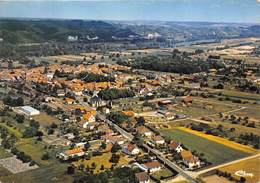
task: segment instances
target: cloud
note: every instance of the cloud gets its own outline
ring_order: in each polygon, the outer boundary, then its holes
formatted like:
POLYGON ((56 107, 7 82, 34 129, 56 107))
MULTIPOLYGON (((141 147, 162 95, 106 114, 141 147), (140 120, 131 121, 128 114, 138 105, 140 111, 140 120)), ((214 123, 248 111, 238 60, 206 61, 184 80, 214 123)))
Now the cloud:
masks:
POLYGON ((260 0, 256 0, 257 3, 260 3, 260 0))

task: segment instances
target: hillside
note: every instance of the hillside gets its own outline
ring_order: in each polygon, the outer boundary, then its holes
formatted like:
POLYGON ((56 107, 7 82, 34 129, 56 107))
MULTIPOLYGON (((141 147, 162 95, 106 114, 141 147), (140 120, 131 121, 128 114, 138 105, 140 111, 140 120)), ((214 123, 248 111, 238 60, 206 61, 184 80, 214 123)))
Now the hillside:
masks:
POLYGON ((0 20, 0 37, 4 39, 7 43, 28 43, 37 42, 56 41, 63 42, 67 41, 67 37, 70 35, 75 36, 75 35, 85 37, 83 36, 96 37, 96 35, 99 39, 95 41, 113 41, 112 36, 120 38, 129 37, 127 36, 136 34, 128 29, 124 29, 114 25, 101 21, 94 21, 72 20, 0 20))

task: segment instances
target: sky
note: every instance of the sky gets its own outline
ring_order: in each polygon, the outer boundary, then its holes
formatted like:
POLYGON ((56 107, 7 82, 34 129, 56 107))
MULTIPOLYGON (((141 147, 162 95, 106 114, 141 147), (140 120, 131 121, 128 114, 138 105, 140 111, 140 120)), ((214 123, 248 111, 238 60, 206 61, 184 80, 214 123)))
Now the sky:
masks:
POLYGON ((0 0, 0 17, 23 18, 51 18, 74 19, 108 20, 150 20, 173 21, 189 21, 212 22, 228 22, 251 23, 260 23, 260 0, 84 0, 80 1, 72 0, 32 0, 28 1, 26 0, 0 0))

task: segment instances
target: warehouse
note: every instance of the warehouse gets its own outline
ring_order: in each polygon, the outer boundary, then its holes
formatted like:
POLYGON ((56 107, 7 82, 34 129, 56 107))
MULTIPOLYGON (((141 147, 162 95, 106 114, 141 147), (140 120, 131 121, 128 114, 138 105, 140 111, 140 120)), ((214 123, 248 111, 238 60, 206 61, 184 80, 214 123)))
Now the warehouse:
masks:
POLYGON ((32 107, 28 106, 24 106, 20 108, 20 111, 26 114, 27 115, 31 115, 29 116, 35 115, 39 115, 40 113, 40 111, 32 107))

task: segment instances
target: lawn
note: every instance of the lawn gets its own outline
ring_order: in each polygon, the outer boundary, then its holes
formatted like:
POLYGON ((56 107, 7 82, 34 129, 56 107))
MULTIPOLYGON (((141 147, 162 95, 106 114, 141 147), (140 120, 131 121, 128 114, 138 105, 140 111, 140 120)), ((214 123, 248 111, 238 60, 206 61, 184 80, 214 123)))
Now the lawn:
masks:
POLYGON ((7 126, 5 123, 0 123, 0 126, 2 126, 8 129, 9 132, 13 134, 17 137, 22 137, 22 134, 20 130, 18 129, 20 128, 12 127, 7 126))
POLYGON ((34 139, 21 139, 20 141, 16 143, 16 148, 22 151, 31 156, 33 160, 37 162, 40 166, 43 165, 49 165, 51 162, 51 160, 41 160, 42 155, 48 150, 44 149, 44 144, 41 142, 37 142, 36 144, 34 139))
POLYGON ((0 147, 0 159, 2 159, 7 158, 12 156, 13 155, 4 149, 5 148, 0 147))
POLYGON ((34 119, 40 123, 40 125, 44 126, 45 127, 51 125, 52 123, 59 124, 60 124, 60 120, 57 118, 49 115, 45 113, 41 113, 41 114, 34 116, 33 119, 34 119))
POLYGON ((163 177, 169 177, 174 175, 171 171, 165 168, 162 168, 162 169, 152 174, 156 179, 160 180, 162 176, 163 177))
POLYGON ((260 166, 260 161, 259 156, 254 158, 253 158, 242 161, 241 161, 237 163, 220 168, 221 171, 225 171, 231 173, 232 176, 238 179, 240 179, 241 178, 234 173, 240 170, 242 170, 246 172, 247 173, 252 173, 253 175, 252 177, 250 176, 245 177, 247 183, 255 183, 259 181, 260 179, 260 169, 259 164, 260 166))
MULTIPOLYGON (((89 166, 90 168, 93 162, 94 163, 96 164, 95 173, 101 172, 103 170, 100 170, 102 164, 104 167, 104 169, 110 169, 112 165, 111 161, 110 163, 109 161, 112 155, 112 153, 104 153, 100 156, 94 156, 89 160, 78 160, 78 162, 72 163, 76 166, 79 166, 80 164, 84 164, 85 167, 89 166)), ((118 165, 125 165, 131 160, 125 156, 126 155, 120 154, 120 159, 118 165)))
POLYGON ((211 162, 215 165, 220 164, 227 162, 244 157, 248 156, 249 154, 244 152, 233 149, 226 146, 207 139, 186 132, 178 129, 167 129, 163 130, 160 130, 167 139, 173 139, 177 141, 182 143, 186 147, 192 151, 195 150, 200 153, 203 153, 205 158, 210 162, 211 162))

